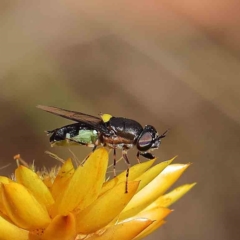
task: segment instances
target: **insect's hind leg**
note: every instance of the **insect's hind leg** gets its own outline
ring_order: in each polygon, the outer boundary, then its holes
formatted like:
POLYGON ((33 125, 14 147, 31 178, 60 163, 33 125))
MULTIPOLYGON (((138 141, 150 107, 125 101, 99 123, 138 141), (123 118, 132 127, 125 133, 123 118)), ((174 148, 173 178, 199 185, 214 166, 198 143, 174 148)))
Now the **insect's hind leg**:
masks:
POLYGON ((116 177, 116 150, 114 147, 114 155, 113 153, 114 157, 113 170, 114 177, 116 177))
MULTIPOLYGON (((98 145, 94 145, 93 149, 92 149, 91 153, 89 153, 85 159, 81 162, 81 165, 83 165, 94 151, 96 150, 97 146, 98 145)), ((89 144, 87 144, 85 145, 88 147, 91 147, 87 145, 89 144)))
POLYGON ((126 178, 125 193, 128 193, 128 185, 129 171, 131 165, 130 164, 129 160, 127 156, 127 150, 123 150, 122 153, 123 159, 124 157, 125 162, 127 165, 126 178))
POLYGON ((65 138, 69 141, 71 141, 76 143, 80 145, 83 145, 87 147, 92 147, 92 152, 88 154, 86 158, 81 162, 81 165, 83 165, 87 160, 91 154, 92 153, 95 151, 98 145, 98 142, 94 143, 96 144, 89 143, 91 144, 79 142, 69 138, 65 138))

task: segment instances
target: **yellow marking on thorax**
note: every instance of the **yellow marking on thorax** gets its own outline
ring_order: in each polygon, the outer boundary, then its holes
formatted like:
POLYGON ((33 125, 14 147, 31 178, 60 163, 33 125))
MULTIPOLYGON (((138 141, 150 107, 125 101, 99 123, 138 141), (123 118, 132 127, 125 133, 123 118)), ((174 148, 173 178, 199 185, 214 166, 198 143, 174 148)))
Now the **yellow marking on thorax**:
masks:
POLYGON ((100 115, 104 123, 108 122, 112 117, 112 115, 108 114, 102 114, 100 115))

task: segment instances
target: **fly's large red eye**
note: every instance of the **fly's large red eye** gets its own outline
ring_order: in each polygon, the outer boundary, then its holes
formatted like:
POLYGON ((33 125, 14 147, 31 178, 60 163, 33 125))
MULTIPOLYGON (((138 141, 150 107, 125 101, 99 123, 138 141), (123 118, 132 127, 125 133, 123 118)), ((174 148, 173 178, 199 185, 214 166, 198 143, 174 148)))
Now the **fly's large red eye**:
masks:
POLYGON ((141 137, 138 142, 139 147, 143 149, 147 148, 147 149, 151 147, 152 143, 152 134, 148 132, 144 133, 141 137))

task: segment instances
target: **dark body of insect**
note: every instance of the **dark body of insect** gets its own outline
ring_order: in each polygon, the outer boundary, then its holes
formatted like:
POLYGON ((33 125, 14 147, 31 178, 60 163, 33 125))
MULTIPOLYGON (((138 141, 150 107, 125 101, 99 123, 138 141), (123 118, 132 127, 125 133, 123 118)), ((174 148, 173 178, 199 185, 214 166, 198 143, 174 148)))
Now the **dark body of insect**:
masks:
MULTIPOLYGON (((152 125, 147 125, 143 128, 137 121, 120 117, 114 117, 108 114, 102 114, 98 117, 93 116, 86 114, 54 107, 43 106, 39 105, 38 108, 54 114, 78 122, 73 124, 68 125, 46 132, 51 135, 50 137, 50 141, 52 145, 61 145, 59 146, 81 144, 89 147, 93 147, 93 151, 100 145, 114 149, 114 175, 116 175, 115 167, 116 165, 116 149, 121 149, 124 160, 128 164, 127 177, 128 179, 129 168, 130 164, 127 155, 127 151, 135 146, 138 149, 137 156, 139 162, 139 155, 152 160, 154 157, 150 152, 153 150, 158 148, 161 142, 161 139, 165 137, 167 131, 160 136, 152 125)), ((126 193, 127 191, 127 184, 126 186, 126 193)))

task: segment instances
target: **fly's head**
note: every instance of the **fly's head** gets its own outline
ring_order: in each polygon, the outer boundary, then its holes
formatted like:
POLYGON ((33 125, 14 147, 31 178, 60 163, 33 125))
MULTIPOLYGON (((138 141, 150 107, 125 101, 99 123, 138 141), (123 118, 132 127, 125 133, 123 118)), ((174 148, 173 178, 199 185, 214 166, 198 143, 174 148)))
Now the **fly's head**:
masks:
POLYGON ((146 125, 142 132, 139 136, 137 140, 137 148, 139 151, 140 155, 150 159, 153 159, 154 157, 150 152, 156 149, 158 149, 161 142, 161 139, 165 137, 168 130, 161 135, 158 135, 158 133, 154 127, 150 125, 146 125))

